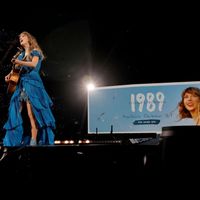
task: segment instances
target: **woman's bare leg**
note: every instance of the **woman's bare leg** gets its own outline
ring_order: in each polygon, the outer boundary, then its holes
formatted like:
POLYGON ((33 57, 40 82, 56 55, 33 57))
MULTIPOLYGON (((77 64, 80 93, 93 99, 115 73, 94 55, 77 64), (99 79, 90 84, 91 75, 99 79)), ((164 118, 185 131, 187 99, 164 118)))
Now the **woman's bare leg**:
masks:
POLYGON ((31 107, 31 104, 27 101, 26 103, 28 115, 30 120, 31 126, 31 139, 35 140, 36 141, 37 140, 37 136, 38 130, 36 124, 35 118, 31 107))

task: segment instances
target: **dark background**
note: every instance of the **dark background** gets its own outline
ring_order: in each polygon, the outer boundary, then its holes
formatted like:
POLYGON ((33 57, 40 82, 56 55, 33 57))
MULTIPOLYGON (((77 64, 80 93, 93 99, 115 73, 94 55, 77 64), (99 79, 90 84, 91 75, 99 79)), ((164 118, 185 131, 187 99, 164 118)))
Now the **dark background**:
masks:
POLYGON ((40 8, 30 7, 26 10, 19 11, 19 6, 17 9, 3 8, 0 14, 0 107, 0 124, 2 128, 6 120, 9 101, 10 97, 6 93, 7 84, 4 81, 4 76, 11 70, 11 65, 10 60, 17 50, 18 43, 16 38, 21 31, 28 31, 36 37, 44 52, 47 57, 43 64, 41 75, 47 90, 51 97, 54 103, 53 111, 57 122, 56 136, 60 138, 87 133, 87 93, 85 85, 88 81, 94 81, 97 86, 107 86, 142 83, 154 83, 188 81, 199 81, 199 76, 198 72, 199 64, 199 29, 198 14, 189 9, 174 8, 169 10, 162 8, 155 11, 151 9, 140 12, 133 6, 128 5, 121 7, 115 7, 109 8, 105 6, 102 9, 97 6, 80 9, 68 7, 53 8, 40 8))

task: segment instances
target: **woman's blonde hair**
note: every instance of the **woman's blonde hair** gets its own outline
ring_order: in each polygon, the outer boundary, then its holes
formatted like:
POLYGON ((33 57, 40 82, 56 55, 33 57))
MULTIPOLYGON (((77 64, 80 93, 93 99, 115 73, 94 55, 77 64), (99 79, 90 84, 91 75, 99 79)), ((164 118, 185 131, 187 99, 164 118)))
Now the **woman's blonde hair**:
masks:
POLYGON ((28 37, 28 41, 30 46, 30 51, 35 50, 37 50, 41 53, 42 59, 45 59, 45 57, 42 50, 37 41, 35 37, 28 32, 26 31, 24 31, 20 33, 19 36, 19 37, 23 34, 27 36, 28 37))

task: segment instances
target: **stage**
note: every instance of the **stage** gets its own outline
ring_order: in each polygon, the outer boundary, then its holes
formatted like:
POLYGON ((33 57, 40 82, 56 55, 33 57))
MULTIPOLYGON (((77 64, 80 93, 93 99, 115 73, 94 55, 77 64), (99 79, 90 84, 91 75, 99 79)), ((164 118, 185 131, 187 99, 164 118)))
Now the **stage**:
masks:
POLYGON ((115 140, 108 140, 110 136, 104 136, 105 141, 97 135, 93 136, 77 138, 72 142, 71 138, 55 145, 33 146, 9 147, 0 146, 0 169, 1 185, 6 186, 30 187, 32 184, 37 187, 47 186, 59 190, 62 188, 62 192, 65 192, 65 189, 78 189, 90 190, 90 188, 103 191, 109 190, 111 192, 110 188, 115 187, 120 190, 122 187, 128 189, 151 189, 155 192, 158 188, 162 189, 163 184, 170 182, 170 187, 185 183, 186 179, 192 180, 199 178, 199 172, 198 155, 199 149, 198 140, 192 143, 188 143, 188 135, 197 136, 199 127, 182 127, 170 130, 170 128, 162 135, 165 137, 156 137, 138 142, 142 138, 125 137, 123 140, 116 135, 115 140), (178 133, 178 137, 172 134, 173 130, 178 133), (182 133, 181 140, 179 136, 180 129, 182 133))
POLYGON ((1 180, 8 181, 8 180, 19 181, 25 183, 29 183, 37 180, 43 177, 42 180, 46 182, 51 180, 58 181, 60 180, 79 179, 83 180, 88 179, 98 179, 107 178, 111 180, 122 177, 139 178, 147 176, 155 176, 155 173, 159 173, 160 155, 160 146, 157 144, 125 144, 120 143, 104 144, 91 143, 89 144, 66 144, 39 146, 8 147, 1 147, 1 167, 0 171, 1 180))

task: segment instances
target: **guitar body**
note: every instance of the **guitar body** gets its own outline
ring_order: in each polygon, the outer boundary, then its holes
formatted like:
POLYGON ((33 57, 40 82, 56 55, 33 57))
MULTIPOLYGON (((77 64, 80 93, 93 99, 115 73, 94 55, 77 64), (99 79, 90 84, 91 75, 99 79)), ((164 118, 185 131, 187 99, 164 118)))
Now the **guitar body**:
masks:
MULTIPOLYGON (((15 65, 13 65, 12 68, 12 72, 10 74, 9 80, 5 82, 8 82, 7 93, 11 93, 10 94, 14 92, 18 83, 20 76, 21 67, 20 69, 19 66, 15 65)), ((20 54, 20 53, 24 50, 18 47, 19 51, 13 56, 13 59, 16 59, 20 54)))
POLYGON ((13 69, 12 74, 11 72, 9 80, 8 82, 7 93, 11 94, 12 93, 14 92, 19 81, 20 75, 20 70, 18 69, 13 69))

